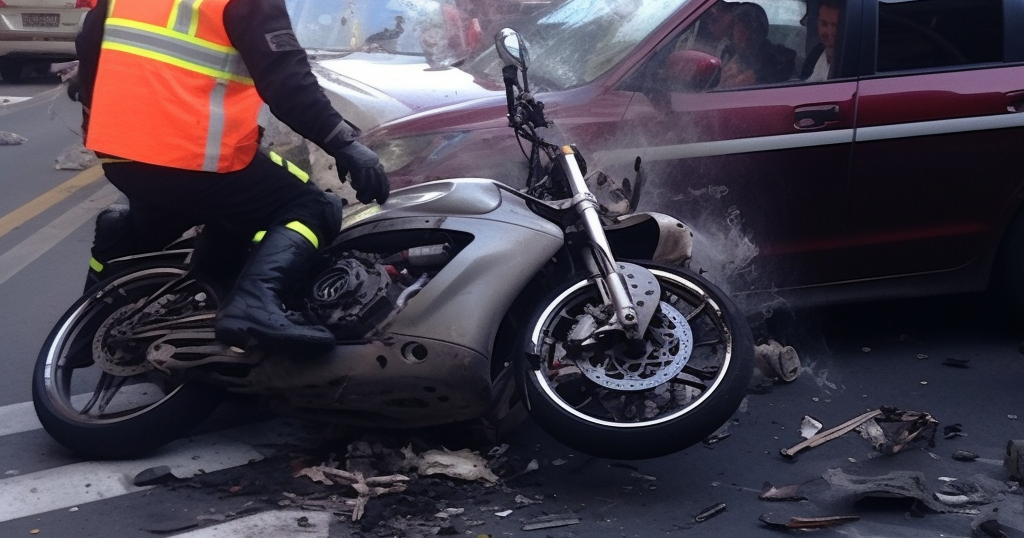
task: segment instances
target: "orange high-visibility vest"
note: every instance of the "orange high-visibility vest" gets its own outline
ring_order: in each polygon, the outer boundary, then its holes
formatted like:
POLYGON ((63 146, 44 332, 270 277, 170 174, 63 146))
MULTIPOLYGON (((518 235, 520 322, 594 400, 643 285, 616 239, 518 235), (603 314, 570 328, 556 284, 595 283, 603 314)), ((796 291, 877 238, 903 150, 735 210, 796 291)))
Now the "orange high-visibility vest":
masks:
POLYGON ((111 0, 105 25, 98 70, 93 92, 86 146, 94 151, 136 161, 189 170, 227 172, 244 168, 252 159, 258 147, 257 115, 262 104, 251 78, 237 50, 231 45, 223 23, 223 13, 228 0, 111 0))

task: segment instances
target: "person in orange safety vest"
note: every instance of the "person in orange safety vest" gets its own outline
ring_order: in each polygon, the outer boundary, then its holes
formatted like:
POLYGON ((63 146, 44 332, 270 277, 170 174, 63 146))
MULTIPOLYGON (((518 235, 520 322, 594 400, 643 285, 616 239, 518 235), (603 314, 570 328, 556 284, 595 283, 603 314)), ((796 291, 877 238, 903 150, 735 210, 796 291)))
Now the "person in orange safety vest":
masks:
MULTIPOLYGON (((282 295, 303 278, 319 247, 328 245, 340 231, 339 200, 310 183, 307 176, 259 151, 258 112, 265 102, 276 117, 334 157, 343 182, 349 174, 360 203, 386 202, 390 184, 376 154, 356 140, 360 132, 333 108, 312 73, 306 53, 298 43, 283 0, 100 0, 86 16, 76 44, 80 62, 78 95, 83 105, 85 145, 101 157, 106 178, 128 197, 128 208, 116 208, 99 215, 93 251, 92 274, 102 271, 102 257, 161 248, 195 225, 205 225, 198 244, 233 244, 264 231, 219 310, 215 326, 217 340, 242 349, 253 343, 329 346, 335 337, 324 327, 297 320, 282 309, 282 295)), ((221 248, 206 248, 215 257, 221 248)), ((206 264, 215 273, 218 263, 206 264)))

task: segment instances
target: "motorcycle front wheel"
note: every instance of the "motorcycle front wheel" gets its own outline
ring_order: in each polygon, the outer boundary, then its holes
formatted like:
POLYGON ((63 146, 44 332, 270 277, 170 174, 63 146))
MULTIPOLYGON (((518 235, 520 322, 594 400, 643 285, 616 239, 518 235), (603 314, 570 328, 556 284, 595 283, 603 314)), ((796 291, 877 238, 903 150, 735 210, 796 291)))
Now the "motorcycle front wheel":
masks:
MULTIPOLYGON (((51 331, 39 354, 33 375, 33 400, 37 416, 47 432, 57 441, 78 455, 99 459, 125 459, 142 455, 183 435, 209 415, 222 401, 222 392, 197 382, 174 379, 155 369, 145 358, 146 349, 153 338, 131 332, 125 319, 132 315, 156 293, 186 273, 183 268, 154 265, 134 268, 97 285, 75 302, 51 331)), ((179 296, 199 297, 214 310, 216 306, 216 293, 194 280, 190 289, 179 290, 179 296)), ((159 323, 161 314, 167 314, 172 309, 174 294, 169 294, 148 314, 150 322, 159 323)))
POLYGON ((743 400, 754 366, 751 329, 730 299, 713 284, 688 270, 643 264, 655 275, 662 289, 659 306, 644 337, 644 351, 621 344, 588 350, 571 350, 570 335, 602 302, 600 291, 590 278, 578 278, 552 293, 527 328, 526 351, 521 358, 522 378, 531 416, 550 435, 567 446, 595 456, 617 459, 643 459, 671 454, 701 441, 728 421, 743 400))

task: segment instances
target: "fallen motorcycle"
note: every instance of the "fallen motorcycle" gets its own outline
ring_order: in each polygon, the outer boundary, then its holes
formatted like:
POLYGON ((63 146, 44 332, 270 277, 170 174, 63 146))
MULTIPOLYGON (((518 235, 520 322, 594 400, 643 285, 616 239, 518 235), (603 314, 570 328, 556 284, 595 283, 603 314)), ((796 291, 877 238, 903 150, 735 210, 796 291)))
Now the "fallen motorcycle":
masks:
POLYGON ((226 393, 257 395, 299 414, 350 425, 389 428, 420 428, 465 421, 501 419, 511 402, 519 402, 550 436, 580 451, 602 457, 632 459, 662 456, 695 444, 724 424, 739 406, 754 366, 751 330, 731 300, 707 280, 685 268, 692 237, 689 228, 669 216, 635 212, 643 179, 639 158, 635 164, 636 180, 622 189, 627 214, 611 217, 588 188, 584 161, 573 146, 549 144, 537 132, 548 125, 543 106, 528 90, 528 52, 519 34, 506 28, 495 37, 507 88, 509 124, 517 137, 530 143, 530 177, 524 192, 488 179, 441 179, 395 190, 386 203, 347 210, 338 239, 322 251, 308 285, 288 299, 287 307, 328 327, 338 339, 334 349, 314 354, 271 348, 234 349, 214 340, 213 322, 224 290, 205 279, 193 256, 178 264, 182 249, 135 259, 125 270, 93 287, 62 316, 42 347, 34 372, 33 399, 40 422, 54 439, 81 455, 98 458, 138 457, 186 433, 213 411, 226 393))

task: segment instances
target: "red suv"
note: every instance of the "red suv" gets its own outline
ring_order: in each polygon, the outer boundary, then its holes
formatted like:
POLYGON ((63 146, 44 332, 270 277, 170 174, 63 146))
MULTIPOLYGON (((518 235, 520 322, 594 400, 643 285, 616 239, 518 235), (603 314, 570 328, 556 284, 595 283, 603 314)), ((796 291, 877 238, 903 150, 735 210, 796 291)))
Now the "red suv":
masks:
MULTIPOLYGON (((1024 129, 1024 0, 757 0, 751 3, 716 0, 567 0, 513 26, 525 36, 533 60, 528 77, 554 123, 549 140, 576 142, 593 168, 624 176, 635 156, 641 156, 650 177, 640 209, 667 212, 690 224, 699 236, 692 265, 734 292, 772 291, 803 304, 982 290, 995 277, 1024 297, 1024 129)), ((442 177, 479 176, 520 184, 526 176, 524 157, 506 124, 504 92, 430 110, 380 126, 365 137, 387 166, 395 186, 442 177)), ((500 88, 500 62, 492 50, 461 65, 483 87, 500 88)))

